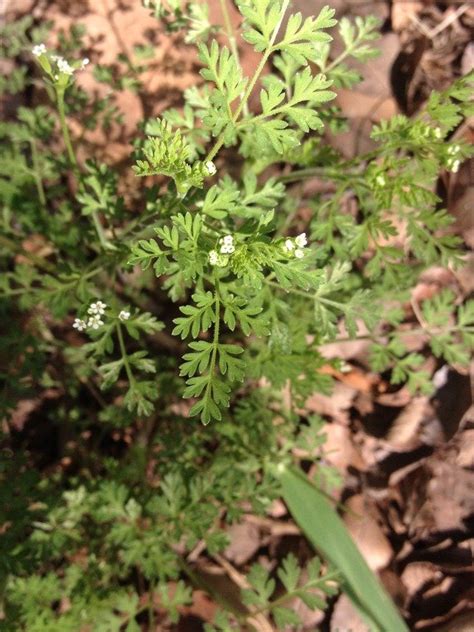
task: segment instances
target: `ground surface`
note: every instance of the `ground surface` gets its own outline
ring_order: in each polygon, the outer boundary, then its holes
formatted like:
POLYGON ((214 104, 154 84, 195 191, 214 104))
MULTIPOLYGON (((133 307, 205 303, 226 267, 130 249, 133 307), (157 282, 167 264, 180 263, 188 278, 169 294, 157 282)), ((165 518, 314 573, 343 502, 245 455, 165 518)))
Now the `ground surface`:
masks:
MULTIPOLYGON (((327 345, 326 357, 345 357, 349 369, 337 376, 337 386, 331 398, 316 394, 307 401, 304 412, 315 412, 326 418, 327 461, 337 467, 344 482, 338 494, 351 510, 345 521, 371 567, 379 573, 389 592, 409 617, 411 629, 462 632, 474 630, 474 568, 473 564, 474 494, 474 414, 469 409, 471 401, 470 375, 438 364, 432 356, 426 359, 437 388, 434 397, 412 396, 403 388, 394 392, 383 376, 371 373, 367 367, 367 344, 362 341, 327 345)), ((412 1, 376 2, 329 0, 340 16, 374 13, 382 20, 381 57, 368 65, 364 81, 355 91, 341 90, 337 101, 351 121, 351 131, 337 139, 338 147, 349 155, 370 145, 368 125, 398 112, 415 113, 431 89, 445 87, 452 79, 473 66, 474 45, 470 40, 474 18, 474 8, 468 4, 412 1)), ((139 96, 124 90, 118 104, 125 114, 124 123, 115 127, 107 139, 96 134, 86 137, 94 151, 106 161, 126 164, 137 125, 143 118, 180 103, 182 90, 194 83, 198 69, 194 49, 187 48, 178 37, 164 35, 137 0, 56 1, 6 0, 6 9, 20 13, 31 11, 37 20, 53 19, 58 30, 79 22, 87 26, 86 40, 92 62, 113 63, 119 51, 130 56, 133 45, 151 40, 156 46, 156 54, 144 76, 145 91, 139 96)), ((284 506, 277 506, 265 520, 248 515, 242 524, 229 529, 231 543, 224 556, 209 563, 207 571, 236 580, 252 560, 268 561, 277 550, 297 550, 305 546, 295 527, 287 521, 284 506)), ((469 246, 474 246, 473 206, 473 172, 467 164, 457 173, 439 182, 449 211, 457 217, 457 229, 469 246)), ((414 303, 447 286, 461 299, 473 290, 472 258, 467 258, 466 269, 456 272, 436 267, 425 273, 413 292, 414 303)), ((366 629, 343 595, 334 604, 326 618, 302 612, 307 631, 319 626, 332 631, 362 632, 366 629)), ((213 605, 200 592, 179 630, 198 630, 213 611, 213 605)), ((34 407, 20 402, 15 423, 25 425, 34 407)), ((294 3, 306 14, 314 14, 323 2, 298 0, 294 3)), ((423 337, 411 336, 407 326, 407 339, 412 350, 424 347, 423 337)), ((247 49, 242 51, 245 68, 252 69, 256 59, 247 49)), ((80 79, 84 88, 95 89, 93 78, 85 73, 80 79)), ((220 21, 218 1, 210 0, 214 20, 220 21)), ((466 125, 456 133, 472 138, 472 127, 466 125)))

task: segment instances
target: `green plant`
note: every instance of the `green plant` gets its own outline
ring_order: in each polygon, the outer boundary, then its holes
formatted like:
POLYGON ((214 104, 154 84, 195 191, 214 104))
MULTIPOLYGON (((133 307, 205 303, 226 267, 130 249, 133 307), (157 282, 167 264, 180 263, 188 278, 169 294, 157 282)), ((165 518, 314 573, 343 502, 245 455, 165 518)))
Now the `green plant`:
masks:
MULTIPOLYGON (((138 630, 140 622, 172 626, 200 578, 187 557, 199 544, 212 556, 226 546, 225 523, 237 522, 246 507, 260 514, 283 492, 275 462, 285 468, 295 461, 295 447, 319 463, 322 449, 321 420, 297 415, 309 393, 332 390, 322 343, 363 336, 372 340, 371 362, 374 370, 387 372, 392 383, 429 392, 431 375, 421 369, 425 355, 406 351, 401 332, 410 290, 423 268, 434 263, 457 265, 462 259, 461 242, 448 230, 452 221, 433 189, 441 169, 456 171, 473 150, 448 138, 470 110, 471 77, 463 77, 443 94, 433 93, 424 110, 412 119, 400 115, 373 128, 374 150, 348 160, 325 142, 325 128, 338 134, 347 124, 334 101, 339 86, 353 86, 361 77, 346 64, 351 58, 366 61, 374 55, 377 24, 373 18, 342 19, 338 26, 345 50, 331 60, 330 30, 336 26, 333 10, 326 6, 316 18, 291 12, 289 0, 250 0, 240 3, 243 39, 261 55, 254 74, 244 77, 225 2, 221 2, 225 32, 215 39, 216 27, 209 24, 205 4, 144 2, 172 30, 185 29, 185 41, 198 47, 203 82, 185 91, 183 108, 146 121, 134 148, 134 171, 141 184, 130 191, 121 186, 121 173, 97 159, 77 160, 81 139, 71 135, 70 118, 89 128, 109 129, 121 117, 111 95, 101 100, 85 93, 74 80, 78 71, 90 69, 81 52, 83 31, 79 27, 59 38, 60 49, 52 52, 42 43, 47 26, 38 29, 29 18, 2 28, 1 53, 20 62, 0 89, 9 95, 36 83, 24 68, 35 61, 50 105, 18 108, 15 119, 1 124, 0 175, 1 243, 0 311, 8 330, 1 341, 3 356, 17 359, 13 366, 0 365, 3 394, 0 409, 7 420, 20 399, 41 399, 47 390, 57 395, 49 419, 58 439, 58 456, 75 462, 71 472, 56 469, 50 477, 24 459, 3 462, 1 491, 7 512, 4 564, 4 629, 55 632, 94 624, 94 630, 138 630), (331 193, 305 200, 301 182, 313 176, 332 182, 331 193), (357 216, 341 204, 348 194, 357 205, 357 216), (408 237, 403 246, 395 239, 402 225, 408 237), (116 450, 106 449, 115 436, 121 438, 116 450), (309 220, 299 212, 304 204, 312 210, 309 220), (60 134, 65 151, 57 151, 60 134)), ((474 327, 472 303, 457 307, 452 294, 444 293, 415 309, 420 333, 427 336, 434 354, 451 363, 467 363, 474 327)), ((251 626, 255 609, 281 626, 298 624, 265 572, 254 570, 247 577, 254 590, 243 594, 244 613, 218 614, 216 629, 251 626)), ((133 58, 119 58, 123 73, 102 65, 95 68, 96 79, 114 89, 144 90, 140 75, 149 49, 140 47, 133 58)), ((289 557, 278 574, 287 592, 318 608, 323 605, 296 586, 296 563, 289 557)), ((335 472, 320 463, 321 485, 331 485, 335 472)), ((324 589, 326 579, 311 564, 308 579, 324 589)), ((335 565, 334 559, 308 531, 308 536, 335 565)), ((348 579, 343 563, 338 576, 348 579)))

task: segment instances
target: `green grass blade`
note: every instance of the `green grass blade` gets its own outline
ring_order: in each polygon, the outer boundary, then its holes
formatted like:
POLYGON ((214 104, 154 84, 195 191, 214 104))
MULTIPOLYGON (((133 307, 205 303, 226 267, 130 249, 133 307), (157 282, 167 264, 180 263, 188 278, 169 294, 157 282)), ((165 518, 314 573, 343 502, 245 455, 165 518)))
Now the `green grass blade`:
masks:
POLYGON ((293 517, 313 545, 340 573, 343 579, 343 589, 356 606, 365 616, 370 618, 377 627, 384 632, 408 632, 408 629, 392 601, 373 572, 369 568, 341 519, 325 495, 314 486, 298 469, 284 467, 278 474, 282 487, 282 495, 293 517))

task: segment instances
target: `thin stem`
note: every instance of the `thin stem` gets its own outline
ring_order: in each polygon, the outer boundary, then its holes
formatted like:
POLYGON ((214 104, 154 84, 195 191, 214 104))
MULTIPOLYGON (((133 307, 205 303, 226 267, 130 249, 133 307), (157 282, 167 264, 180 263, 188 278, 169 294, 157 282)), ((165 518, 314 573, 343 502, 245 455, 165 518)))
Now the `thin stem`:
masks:
MULTIPOLYGON (((63 137, 69 162, 75 174, 78 175, 79 169, 78 162, 73 147, 66 119, 65 111, 64 92, 63 90, 57 90, 56 92, 58 112, 59 112, 60 124, 63 137)), ((101 245, 104 249, 114 249, 114 248, 107 239, 104 233, 103 228, 96 211, 92 211, 91 214, 95 229, 101 245)))
POLYGON ((12 240, 7 237, 0 235, 0 245, 4 247, 9 249, 12 253, 17 253, 33 262, 36 266, 48 272, 53 272, 56 270, 56 266, 50 263, 46 260, 31 253, 27 251, 12 240))
POLYGON ((309 588, 316 588, 321 585, 323 585, 330 581, 340 579, 340 573, 334 571, 312 582, 308 582, 303 588, 293 590, 270 602, 267 605, 257 609, 252 615, 253 616, 263 613, 268 612, 292 599, 301 595, 309 588))
POLYGON ((213 344, 213 348, 211 356, 210 366, 209 371, 209 380, 206 387, 206 392, 205 396, 206 400, 210 395, 210 392, 212 384, 212 377, 214 373, 216 365, 219 339, 220 329, 220 301, 219 294, 216 288, 215 297, 215 316, 216 318, 214 326, 213 344))
POLYGON ((243 612, 239 611, 239 610, 230 599, 227 599, 224 591, 221 593, 217 592, 214 586, 206 581, 205 578, 198 575, 186 564, 186 562, 179 557, 178 559, 178 563, 185 574, 196 587, 202 589, 210 595, 211 595, 216 602, 228 611, 232 613, 239 622, 243 625, 246 623, 247 615, 243 612))
POLYGON ((78 163, 74 151, 66 120, 65 111, 64 95, 64 91, 58 90, 56 93, 58 110, 59 114, 60 122, 61 129, 67 153, 69 161, 74 170, 77 171, 78 167, 78 163))
MULTIPOLYGON (((240 58, 232 25, 228 8, 227 4, 227 0, 219 0, 224 22, 224 26, 231 50, 240 67, 240 58)), ((243 111, 244 115, 248 115, 248 104, 245 102, 243 111)))
POLYGON ((44 210, 47 204, 45 193, 41 176, 38 153, 35 138, 30 139, 30 144, 33 166, 33 174, 35 181, 36 186, 39 200, 44 210))
POLYGON ((346 49, 327 66, 327 68, 322 69, 322 72, 327 73, 331 72, 334 68, 338 66, 345 58, 349 56, 356 47, 360 40, 360 36, 357 36, 351 46, 346 49))
POLYGON ((132 385, 135 384, 135 379, 128 360, 128 356, 125 345, 123 335, 122 328, 121 324, 117 321, 116 326, 117 335, 122 358, 125 370, 131 386, 132 385))
MULTIPOLYGON (((232 122, 235 124, 248 100, 266 64, 269 57, 273 51, 275 41, 279 31, 290 2, 290 0, 284 0, 279 20, 272 33, 269 43, 247 88, 241 100, 232 117, 232 122)), ((205 160, 210 162, 215 156, 224 143, 225 130, 219 136, 214 146, 212 147, 205 160)))

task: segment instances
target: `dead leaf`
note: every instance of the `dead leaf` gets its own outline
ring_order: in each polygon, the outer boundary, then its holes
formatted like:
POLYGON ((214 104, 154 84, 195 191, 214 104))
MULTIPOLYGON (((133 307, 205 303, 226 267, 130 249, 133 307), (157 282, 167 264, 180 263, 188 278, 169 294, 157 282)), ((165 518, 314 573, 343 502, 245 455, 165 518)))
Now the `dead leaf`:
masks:
POLYGON ((415 447, 421 443, 420 437, 422 424, 434 416, 434 411, 431 405, 428 397, 424 396, 413 397, 413 398, 397 417, 393 423, 385 439, 390 445, 398 449, 402 448, 406 449, 415 447))
POLYGON ((385 568, 390 562, 393 556, 393 550, 387 538, 380 527, 376 518, 377 514, 374 503, 362 494, 356 494, 350 498, 346 503, 347 511, 344 515, 344 521, 348 529, 355 541, 370 568, 376 571, 385 568))
POLYGON ((423 3, 416 0, 394 0, 392 5, 391 18, 393 30, 397 32, 411 27, 413 23, 413 17, 418 15, 423 8, 423 3))
POLYGON ((350 600, 344 593, 338 599, 336 603, 331 617, 330 626, 330 632, 370 632, 370 629, 362 619, 350 600))
POLYGON ((345 472, 350 466, 360 471, 367 471, 367 466, 361 455, 354 444, 351 432, 348 427, 337 423, 329 423, 324 426, 324 433, 327 439, 324 445, 324 450, 325 460, 335 467, 341 472, 345 472))
POLYGON ((230 543, 224 551, 224 556, 238 566, 244 564, 257 552, 261 545, 261 539, 259 527, 249 521, 245 521, 231 525, 226 531, 226 534, 230 540, 230 543))
POLYGON ((339 382, 336 382, 332 393, 329 397, 320 393, 315 393, 308 398, 305 403, 304 410, 311 413, 315 413, 328 416, 336 420, 344 421, 348 421, 348 416, 347 412, 352 404, 357 391, 353 388, 339 382))

